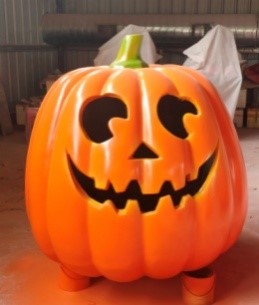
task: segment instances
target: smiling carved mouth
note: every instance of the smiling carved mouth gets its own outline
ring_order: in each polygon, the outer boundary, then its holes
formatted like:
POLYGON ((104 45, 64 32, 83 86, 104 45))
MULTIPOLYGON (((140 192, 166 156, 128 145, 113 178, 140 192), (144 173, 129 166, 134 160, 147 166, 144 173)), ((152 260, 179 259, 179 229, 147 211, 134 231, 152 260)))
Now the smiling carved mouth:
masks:
POLYGON ((107 200, 111 200, 117 209, 124 209, 129 199, 137 200, 140 208, 141 212, 147 212, 155 210, 159 200, 161 197, 169 195, 172 200, 172 204, 176 207, 178 207, 181 201, 182 197, 188 194, 192 196, 199 192, 207 178, 216 158, 216 149, 213 154, 200 166, 197 178, 193 180, 187 181, 184 187, 176 191, 168 180, 164 182, 159 192, 155 194, 143 194, 140 186, 137 180, 132 180, 128 185, 125 191, 121 192, 116 192, 111 182, 106 190, 102 189, 96 188, 94 179, 89 177, 81 172, 74 164, 70 157, 68 157, 68 161, 73 174, 81 187, 88 196, 101 204, 107 200))

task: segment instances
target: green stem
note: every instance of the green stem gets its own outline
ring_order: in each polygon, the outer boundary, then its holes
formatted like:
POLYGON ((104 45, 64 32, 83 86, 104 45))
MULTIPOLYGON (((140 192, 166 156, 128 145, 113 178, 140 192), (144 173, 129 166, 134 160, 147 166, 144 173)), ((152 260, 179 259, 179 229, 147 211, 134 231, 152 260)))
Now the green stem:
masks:
POLYGON ((134 34, 130 35, 126 35, 123 39, 115 60, 114 61, 110 66, 113 67, 135 68, 139 68, 148 67, 148 64, 144 62, 140 56, 140 51, 142 39, 143 39, 143 35, 139 34, 134 34))

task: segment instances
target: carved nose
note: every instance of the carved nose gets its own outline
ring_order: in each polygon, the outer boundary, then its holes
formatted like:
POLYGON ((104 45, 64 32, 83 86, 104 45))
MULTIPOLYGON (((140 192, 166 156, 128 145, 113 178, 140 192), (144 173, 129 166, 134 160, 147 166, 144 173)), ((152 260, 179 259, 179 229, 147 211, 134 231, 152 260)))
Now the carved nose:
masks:
POLYGON ((131 159, 144 159, 148 158, 149 159, 153 159, 158 158, 158 155, 150 148, 144 143, 141 143, 135 151, 131 157, 131 159))

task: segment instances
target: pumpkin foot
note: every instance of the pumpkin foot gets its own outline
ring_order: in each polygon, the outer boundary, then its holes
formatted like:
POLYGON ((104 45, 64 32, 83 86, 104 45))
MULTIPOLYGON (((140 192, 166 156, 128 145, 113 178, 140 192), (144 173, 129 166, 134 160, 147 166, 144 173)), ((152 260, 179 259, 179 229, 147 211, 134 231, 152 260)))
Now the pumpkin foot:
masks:
POLYGON ((80 275, 73 272, 72 272, 63 266, 61 266, 61 269, 59 279, 59 285, 62 290, 73 292, 73 291, 77 291, 82 290, 86 288, 90 285, 90 278, 85 276, 80 275))
POLYGON ((186 305, 208 305, 213 304, 214 300, 215 276, 214 271, 208 267, 206 267, 201 269, 193 271, 187 272, 183 272, 181 277, 182 287, 182 294, 183 300, 186 305))

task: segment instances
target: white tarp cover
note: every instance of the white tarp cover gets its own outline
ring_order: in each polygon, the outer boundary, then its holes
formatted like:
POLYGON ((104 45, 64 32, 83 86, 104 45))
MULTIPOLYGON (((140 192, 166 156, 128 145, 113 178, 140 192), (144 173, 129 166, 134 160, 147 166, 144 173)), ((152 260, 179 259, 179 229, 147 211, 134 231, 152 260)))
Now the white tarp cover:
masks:
POLYGON ((110 65, 114 61, 120 46, 122 38, 126 35, 131 34, 142 34, 143 38, 140 53, 142 58, 146 63, 150 64, 154 63, 162 57, 156 53, 156 48, 150 35, 145 27, 130 24, 109 40, 99 48, 99 52, 94 61, 94 66, 106 65, 110 65))
POLYGON ((207 79, 209 79, 217 90, 225 105, 232 119, 233 119, 239 96, 242 80, 242 72, 241 72, 238 54, 233 33, 227 28, 220 25, 217 25, 209 31, 202 39, 192 46, 182 52, 187 56, 187 58, 183 65, 188 66, 200 71, 207 79))

